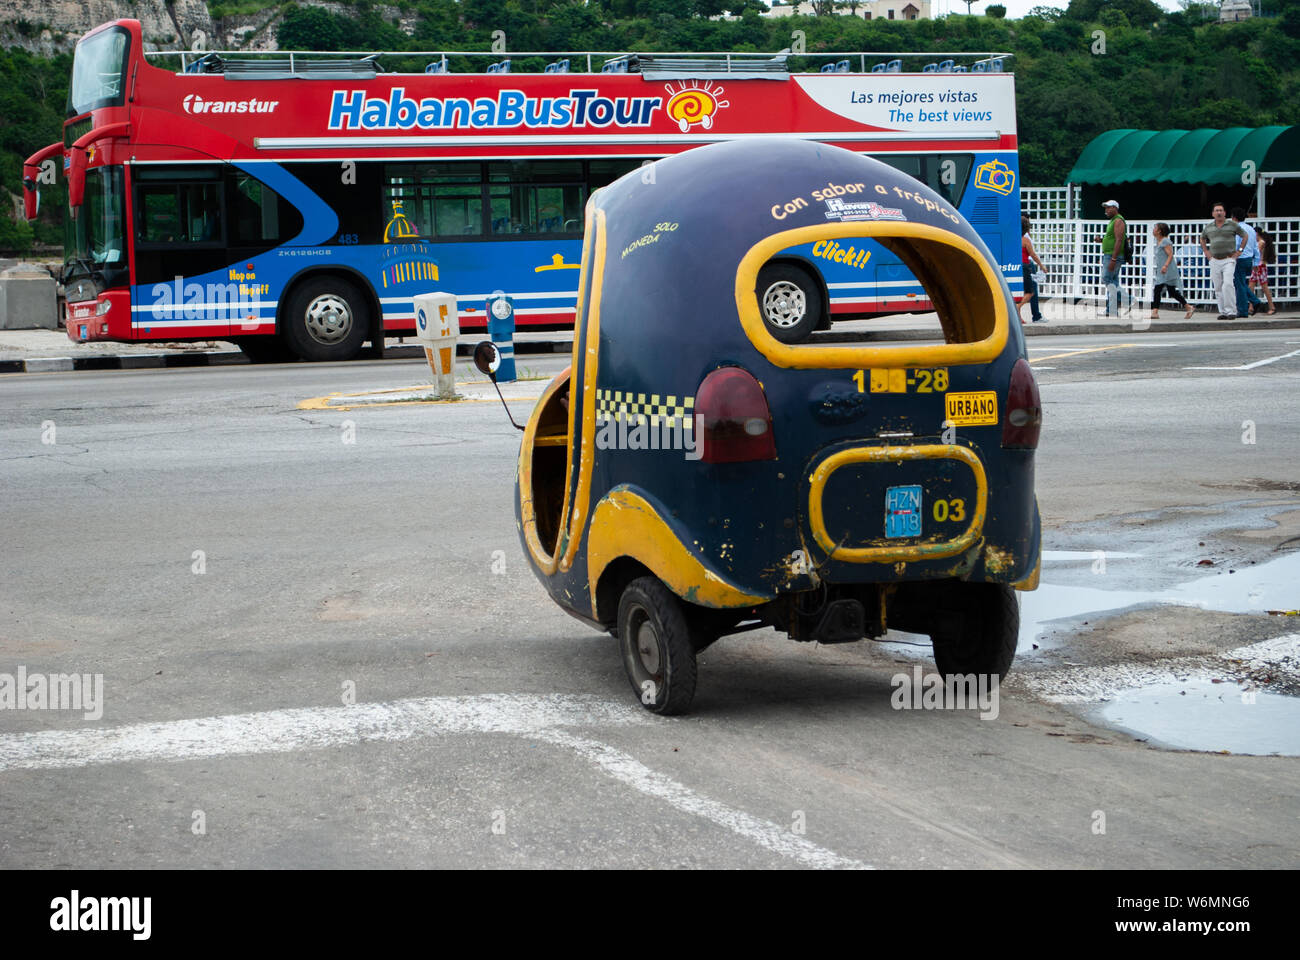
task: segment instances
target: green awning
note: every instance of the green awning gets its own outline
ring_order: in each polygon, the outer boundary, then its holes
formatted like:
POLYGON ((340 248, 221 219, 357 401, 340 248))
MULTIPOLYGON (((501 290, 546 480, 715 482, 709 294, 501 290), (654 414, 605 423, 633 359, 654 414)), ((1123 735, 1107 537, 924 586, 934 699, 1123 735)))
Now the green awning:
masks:
POLYGON ((1253 162, 1256 173, 1300 171, 1300 126, 1268 126, 1257 128, 1244 128, 1151 131, 1126 129, 1107 131, 1094 139, 1082 152, 1067 181, 1077 183, 1107 185, 1142 182, 1241 184, 1246 161, 1253 162))

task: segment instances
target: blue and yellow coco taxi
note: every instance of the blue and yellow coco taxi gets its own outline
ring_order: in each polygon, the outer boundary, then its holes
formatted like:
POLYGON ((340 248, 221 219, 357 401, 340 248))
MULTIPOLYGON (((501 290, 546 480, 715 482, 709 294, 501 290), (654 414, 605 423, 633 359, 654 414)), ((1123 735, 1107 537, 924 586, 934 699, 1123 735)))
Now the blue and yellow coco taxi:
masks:
POLYGON ((697 148, 635 171, 592 196, 588 205, 572 365, 548 385, 525 427, 518 465, 516 510, 523 549, 552 598, 571 615, 617 636, 631 685, 648 709, 667 714, 686 711, 695 692, 697 652, 720 637, 769 624, 797 640, 831 643, 881 637, 888 628, 929 635, 942 674, 1006 674, 1015 653, 1019 616, 1015 590, 1037 586, 1041 526, 1034 491, 1034 459, 1042 413, 1014 304, 997 264, 972 228, 937 193, 882 163, 841 149, 799 140, 773 138, 697 148), (832 243, 846 251, 868 238, 897 254, 926 289, 943 330, 932 342, 785 343, 761 304, 820 277, 806 253, 832 243))

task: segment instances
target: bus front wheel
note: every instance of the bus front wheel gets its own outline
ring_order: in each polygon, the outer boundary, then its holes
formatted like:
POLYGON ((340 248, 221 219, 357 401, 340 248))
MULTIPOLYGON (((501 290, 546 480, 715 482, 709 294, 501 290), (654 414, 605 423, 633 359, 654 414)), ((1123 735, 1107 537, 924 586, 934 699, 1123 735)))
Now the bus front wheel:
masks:
POLYGON ((291 351, 299 358, 310 361, 338 361, 351 359, 359 353, 369 331, 369 310, 363 294, 353 283, 334 277, 321 277, 307 280, 296 288, 288 300, 286 313, 281 325, 282 333, 291 351))

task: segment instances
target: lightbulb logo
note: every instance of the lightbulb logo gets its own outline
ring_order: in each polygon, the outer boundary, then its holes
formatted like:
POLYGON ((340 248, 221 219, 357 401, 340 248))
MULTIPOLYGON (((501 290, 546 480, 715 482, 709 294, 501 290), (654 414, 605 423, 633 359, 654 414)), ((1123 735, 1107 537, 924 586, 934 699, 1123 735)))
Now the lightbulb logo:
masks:
POLYGON ((682 132, 687 132, 692 126, 699 124, 706 130, 712 127, 715 114, 720 110, 729 106, 729 101, 720 99, 723 90, 722 86, 714 87, 712 81, 705 81, 702 87, 697 81, 683 81, 679 90, 671 83, 666 84, 666 91, 670 95, 665 107, 666 115, 677 123, 682 132))

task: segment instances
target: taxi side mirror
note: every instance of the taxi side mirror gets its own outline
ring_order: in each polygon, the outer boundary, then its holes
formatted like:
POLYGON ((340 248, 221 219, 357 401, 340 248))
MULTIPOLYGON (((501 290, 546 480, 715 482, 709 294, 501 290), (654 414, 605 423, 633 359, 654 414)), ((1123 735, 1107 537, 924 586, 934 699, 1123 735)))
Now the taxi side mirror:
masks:
POLYGON ((501 363, 501 353, 491 340, 478 343, 474 349, 472 357, 475 368, 491 380, 501 400, 509 420, 516 429, 523 431, 525 427, 515 422, 503 397, 496 379, 496 373, 501 363))
POLYGON ((481 341, 474 349, 472 358, 474 364, 478 371, 488 377, 495 383, 496 379, 495 375, 500 366, 501 360, 500 352, 492 341, 481 341))

